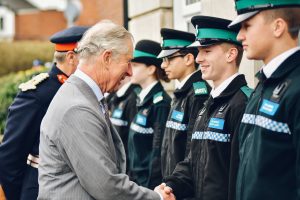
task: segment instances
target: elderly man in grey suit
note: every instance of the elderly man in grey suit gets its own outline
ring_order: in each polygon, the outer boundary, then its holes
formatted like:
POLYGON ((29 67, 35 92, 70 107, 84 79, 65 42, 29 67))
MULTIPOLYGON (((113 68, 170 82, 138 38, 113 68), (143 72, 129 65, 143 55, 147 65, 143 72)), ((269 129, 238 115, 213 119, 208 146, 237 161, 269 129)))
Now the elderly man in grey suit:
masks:
POLYGON ((77 70, 67 81, 56 94, 41 124, 40 149, 39 181, 40 187, 38 200, 74 199, 87 200, 93 199, 106 200, 154 200, 171 199, 175 197, 163 194, 158 188, 154 191, 142 187, 129 180, 125 172, 126 160, 122 141, 109 120, 106 105, 103 101, 103 93, 115 91, 123 78, 132 75, 131 62, 133 51, 133 39, 131 34, 124 28, 109 21, 104 21, 95 25, 87 31, 78 45, 79 63, 77 70))

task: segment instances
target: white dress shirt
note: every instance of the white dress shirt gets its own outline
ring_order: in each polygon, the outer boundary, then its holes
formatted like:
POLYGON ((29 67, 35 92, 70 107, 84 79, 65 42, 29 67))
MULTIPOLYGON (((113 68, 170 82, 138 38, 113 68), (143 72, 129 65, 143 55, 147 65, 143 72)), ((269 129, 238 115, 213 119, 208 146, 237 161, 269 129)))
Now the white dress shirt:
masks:
POLYGON ((154 82, 149 85, 149 86, 144 89, 142 89, 139 95, 140 101, 141 102, 143 102, 144 99, 150 91, 158 82, 159 81, 154 81, 154 82))
POLYGON ((271 60, 268 64, 263 66, 262 68, 265 76, 267 77, 265 78, 269 78, 283 62, 289 57, 297 51, 300 50, 300 47, 295 47, 293 48, 288 50, 279 55, 271 60))
POLYGON ((116 92, 116 94, 118 97, 122 97, 126 92, 130 86, 132 84, 129 82, 125 84, 116 92))
POLYGON ((176 85, 176 89, 181 89, 192 75, 200 70, 197 70, 195 71, 184 78, 181 82, 178 80, 177 81, 176 85))
POLYGON ((218 87, 212 89, 210 94, 211 94, 212 97, 215 98, 219 96, 228 86, 233 80, 235 78, 240 74, 238 73, 236 73, 234 74, 221 83, 218 87))

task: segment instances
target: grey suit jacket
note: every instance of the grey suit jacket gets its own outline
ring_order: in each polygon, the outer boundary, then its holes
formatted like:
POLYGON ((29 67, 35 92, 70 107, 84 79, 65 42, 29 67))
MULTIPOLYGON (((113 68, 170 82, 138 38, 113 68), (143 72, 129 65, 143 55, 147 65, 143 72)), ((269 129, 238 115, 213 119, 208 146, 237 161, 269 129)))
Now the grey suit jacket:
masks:
POLYGON ((38 200, 42 200, 51 199, 56 200, 71 199, 69 200, 79 199, 90 200, 88 199, 115 200, 159 200, 160 198, 156 192, 139 186, 130 180, 125 173, 126 162, 124 148, 120 138, 116 131, 112 128, 111 124, 106 122, 104 115, 101 111, 99 103, 95 95, 89 86, 79 78, 72 75, 60 89, 52 101, 41 125, 40 145, 39 186, 40 184, 38 200))

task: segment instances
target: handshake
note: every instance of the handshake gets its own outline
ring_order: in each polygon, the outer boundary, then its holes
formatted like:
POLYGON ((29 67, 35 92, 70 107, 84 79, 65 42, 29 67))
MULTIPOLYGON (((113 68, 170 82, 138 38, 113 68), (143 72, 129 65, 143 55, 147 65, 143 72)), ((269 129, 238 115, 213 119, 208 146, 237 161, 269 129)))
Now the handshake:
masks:
POLYGON ((171 188, 167 186, 166 185, 165 183, 161 183, 159 186, 155 187, 154 191, 160 194, 160 195, 163 199, 161 200, 176 200, 176 198, 171 188))

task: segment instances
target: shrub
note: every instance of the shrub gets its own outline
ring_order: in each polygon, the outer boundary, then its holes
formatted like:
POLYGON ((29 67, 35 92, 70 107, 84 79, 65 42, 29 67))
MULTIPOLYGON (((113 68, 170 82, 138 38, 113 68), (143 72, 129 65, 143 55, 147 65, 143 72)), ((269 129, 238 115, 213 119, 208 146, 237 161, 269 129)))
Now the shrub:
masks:
MULTIPOLYGON (((41 68, 35 68, 23 71, 20 71, 15 73, 11 73, 5 76, 1 77, 0 78, 0 130, 0 135, 4 133, 5 122, 7 117, 8 107, 10 106, 19 90, 18 87, 22 82, 25 82, 31 78, 35 75, 48 70, 47 68, 43 67, 41 68)), ((0 141, 1 141, 1 137, 0 136, 0 141)))
POLYGON ((16 72, 21 70, 30 69, 32 65, 33 60, 38 59, 44 62, 48 62, 52 61, 53 56, 54 52, 54 46, 51 42, 33 41, 17 41, 13 42, 0 42, 0 61, 1 59, 0 68, 0 77, 11 72, 16 72))

